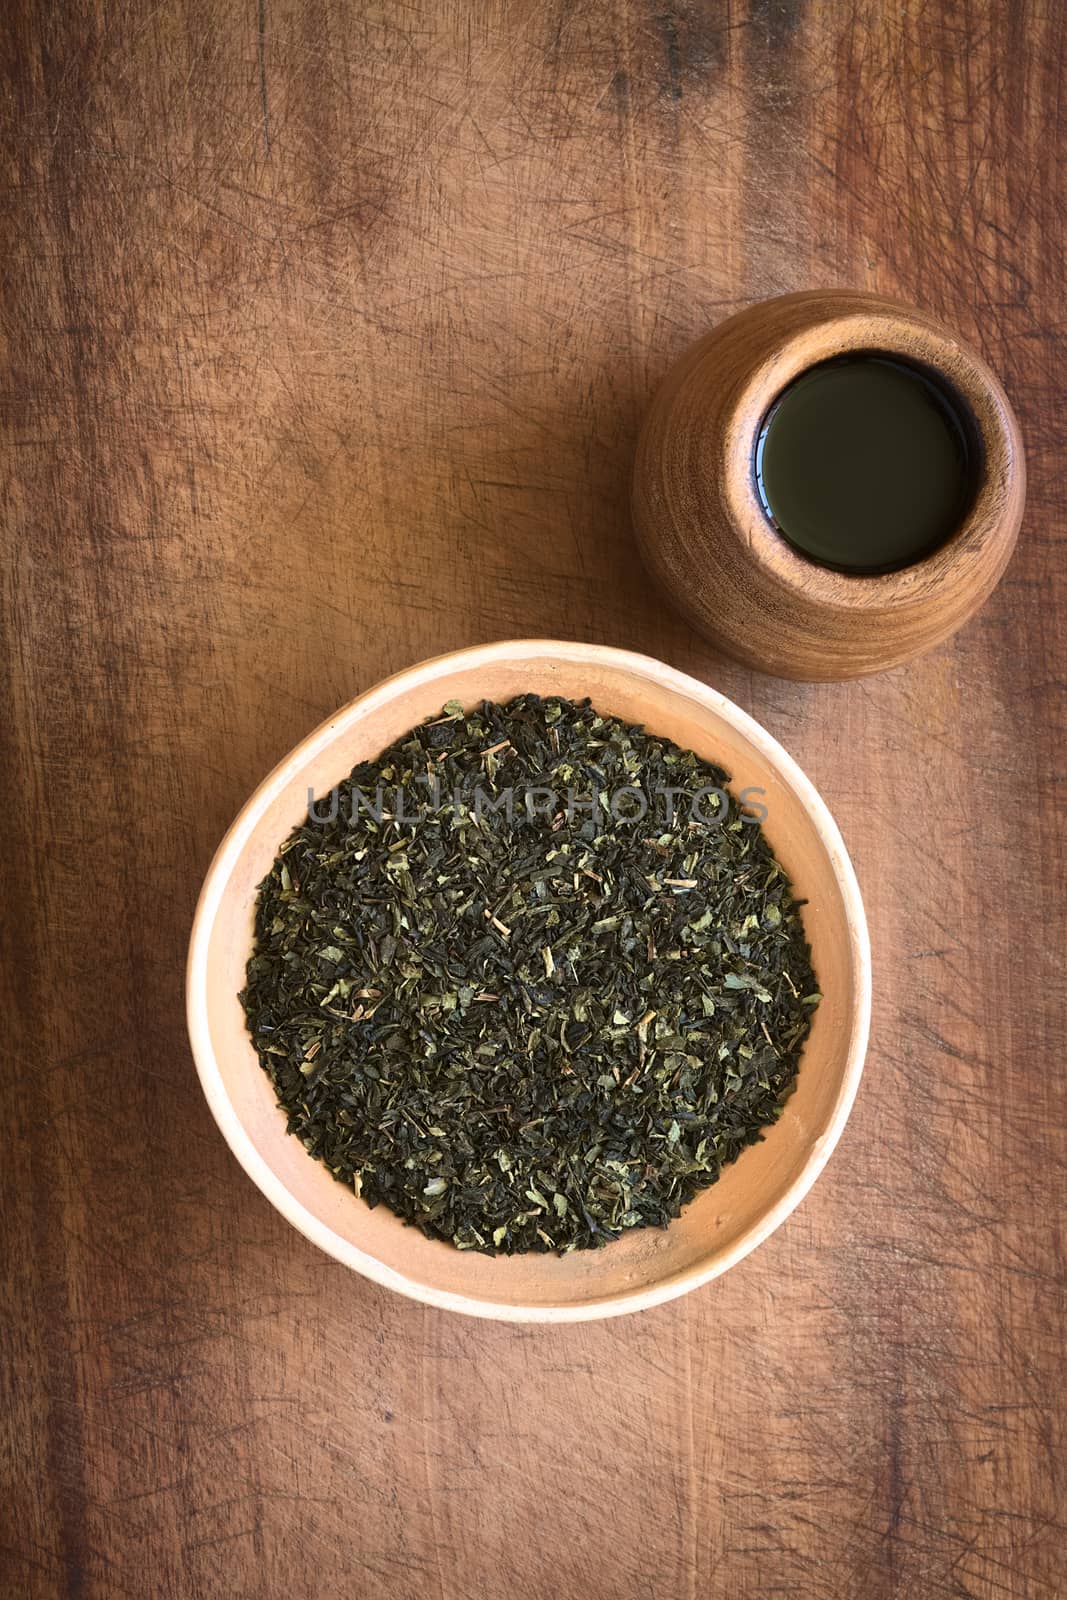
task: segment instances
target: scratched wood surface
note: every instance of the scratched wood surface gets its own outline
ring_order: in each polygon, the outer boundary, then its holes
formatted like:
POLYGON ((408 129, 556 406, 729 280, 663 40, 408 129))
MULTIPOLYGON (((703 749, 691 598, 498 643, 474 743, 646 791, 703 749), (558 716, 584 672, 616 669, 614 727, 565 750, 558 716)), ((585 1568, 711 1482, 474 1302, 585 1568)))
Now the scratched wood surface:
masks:
POLYGON ((290 0, 10 0, 0 45, 0 426, 2 432, 3 1200, 0 1594, 22 1597, 362 1596, 385 1600, 962 1597, 968 1600, 1064 1595, 1064 975, 1065 282, 1064 12, 1047 5, 670 4, 668 0, 535 0, 512 5, 290 0), (423 657, 474 642, 532 634, 599 640, 648 652, 709 680, 766 723, 809 771, 839 818, 866 893, 878 977, 872 1048, 857 1109, 826 1175, 789 1224, 722 1282, 646 1316, 553 1331, 486 1325, 420 1308, 348 1274, 291 1231, 239 1171, 202 1102, 183 1031, 181 966, 197 887, 221 832, 256 781, 309 728, 364 686, 423 657), (672 358, 719 317, 780 290, 855 284, 923 303, 974 339, 1003 377, 1025 426, 1033 488, 1019 553, 985 613, 956 640, 906 670, 849 685, 790 686, 716 658, 650 591, 630 538, 626 482, 641 409, 672 358))

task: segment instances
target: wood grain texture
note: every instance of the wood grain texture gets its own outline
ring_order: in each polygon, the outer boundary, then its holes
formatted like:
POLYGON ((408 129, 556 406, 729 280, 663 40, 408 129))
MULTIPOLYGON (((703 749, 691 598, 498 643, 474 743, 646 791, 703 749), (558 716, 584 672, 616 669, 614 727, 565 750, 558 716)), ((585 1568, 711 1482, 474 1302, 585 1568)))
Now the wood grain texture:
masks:
POLYGON ((3 603, 3 1211, 0 1592, 23 1597, 490 1596, 1041 1600, 1064 1594, 1064 729, 1065 15, 1055 4, 664 4, 547 0, 502 6, 278 0, 11 0, 1 43, 3 603), (405 1303, 326 1260, 273 1213, 230 1157, 199 1094, 182 1027, 182 960, 198 884, 227 821, 258 779, 308 728, 363 686, 423 656, 494 637, 579 637, 641 649, 709 680, 763 721, 812 774, 841 823, 865 890, 877 964, 873 1048, 859 1103, 830 1168, 795 1217, 722 1282, 642 1317, 556 1330, 479 1324, 405 1303), (1029 508, 1016 555, 987 609, 950 643, 906 669, 848 685, 788 685, 721 661, 650 592, 628 526, 629 469, 642 408, 674 357, 719 318, 761 297, 813 285, 853 285, 925 305, 972 340, 1003 378, 1029 448, 1029 508))

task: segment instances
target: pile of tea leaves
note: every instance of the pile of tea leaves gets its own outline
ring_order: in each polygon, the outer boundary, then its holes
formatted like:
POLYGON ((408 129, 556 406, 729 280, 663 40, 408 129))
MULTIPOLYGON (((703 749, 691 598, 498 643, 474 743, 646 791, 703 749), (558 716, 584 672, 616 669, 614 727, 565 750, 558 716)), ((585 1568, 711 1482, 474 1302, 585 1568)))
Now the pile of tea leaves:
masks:
POLYGON ((313 1156, 372 1206, 381 1202, 429 1235, 490 1253, 598 1247, 634 1227, 664 1226, 778 1117, 819 997, 796 900, 757 820, 727 788, 727 774, 694 754, 580 703, 528 695, 466 712, 454 701, 310 807, 258 891, 254 947, 241 997, 254 1044, 294 1132, 313 1156))

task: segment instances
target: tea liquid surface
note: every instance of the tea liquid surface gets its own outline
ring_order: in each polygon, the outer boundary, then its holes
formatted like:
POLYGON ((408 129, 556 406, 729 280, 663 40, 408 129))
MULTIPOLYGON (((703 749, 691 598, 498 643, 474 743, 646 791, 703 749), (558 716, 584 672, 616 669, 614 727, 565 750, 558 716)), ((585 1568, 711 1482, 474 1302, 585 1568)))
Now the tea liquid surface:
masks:
POLYGON ((958 528, 973 503, 977 472, 976 452, 958 406, 937 381, 915 366, 886 355, 864 353, 828 361, 807 371, 786 388, 767 414, 758 437, 754 465, 758 491, 766 513, 784 538, 800 552, 826 565, 857 574, 884 572, 910 564, 936 549, 958 528))

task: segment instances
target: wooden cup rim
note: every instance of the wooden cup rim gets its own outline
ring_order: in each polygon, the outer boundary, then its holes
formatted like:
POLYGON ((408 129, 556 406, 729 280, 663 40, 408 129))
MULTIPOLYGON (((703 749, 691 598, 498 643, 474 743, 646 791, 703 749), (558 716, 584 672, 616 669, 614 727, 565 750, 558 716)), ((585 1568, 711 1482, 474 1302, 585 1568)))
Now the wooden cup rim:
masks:
MULTIPOLYGON (((866 296, 857 305, 785 335, 739 386, 726 408, 725 427, 717 439, 710 435, 704 443, 706 482, 720 481, 725 513, 745 542, 748 559, 765 570, 777 588, 792 591, 807 608, 814 603, 838 610, 881 612, 925 599, 943 587, 958 587, 972 570, 978 583, 988 562, 989 546, 1001 538, 1002 505, 1022 469, 1022 447, 1013 413, 997 378, 979 355, 922 317, 888 303, 876 311, 866 296), (790 383, 806 371, 832 358, 860 351, 886 355, 927 370, 963 403, 980 441, 979 477, 974 502, 958 528, 939 547, 907 566, 879 574, 848 573, 825 565, 796 551, 772 523, 761 502, 755 481, 754 458, 758 435, 769 410, 790 383)), ((682 387, 706 383, 698 362, 682 387)))

